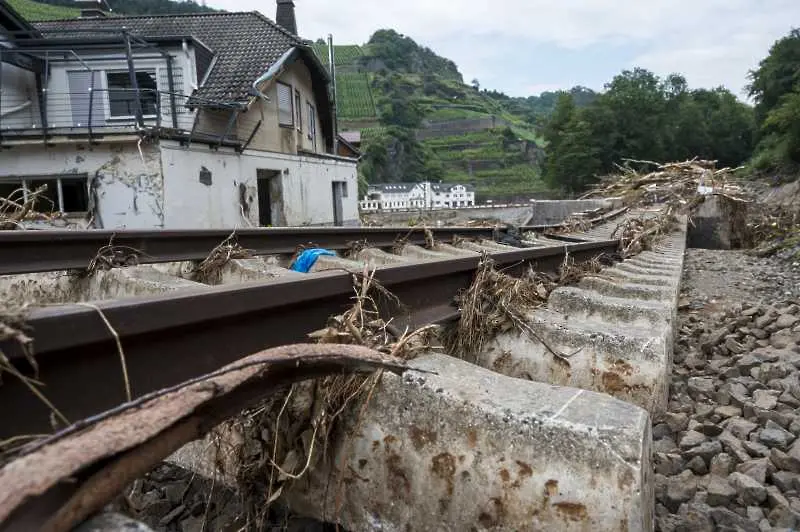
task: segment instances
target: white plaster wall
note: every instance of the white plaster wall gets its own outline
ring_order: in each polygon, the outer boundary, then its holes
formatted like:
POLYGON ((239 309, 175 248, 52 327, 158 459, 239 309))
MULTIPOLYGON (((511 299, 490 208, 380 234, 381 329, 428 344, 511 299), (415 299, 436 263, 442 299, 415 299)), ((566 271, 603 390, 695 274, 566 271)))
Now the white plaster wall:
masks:
POLYGON ((86 173, 96 191, 98 203, 94 222, 96 228, 163 228, 161 162, 158 146, 142 141, 140 152, 136 141, 95 145, 83 144, 61 144, 45 148, 41 144, 20 146, 0 151, 0 176, 16 176, 56 174, 77 174, 86 173))
POLYGON ((302 157, 248 149, 242 155, 226 148, 214 149, 198 144, 186 149, 174 141, 162 141, 162 164, 164 175, 164 225, 169 228, 226 228, 258 226, 257 169, 285 171, 281 178, 283 208, 282 217, 288 226, 333 224, 332 181, 343 181, 347 183, 347 197, 343 199, 343 217, 346 224, 358 224, 356 161, 302 157), (204 167, 211 172, 211 184, 200 183, 200 171, 204 167))
POLYGON ((0 89, 2 96, 0 100, 0 111, 4 116, 0 116, 0 129, 23 129, 40 126, 41 121, 39 112, 38 97, 34 73, 4 62, 2 68, 2 85, 0 89), (27 102, 31 102, 29 106, 13 113, 7 114, 9 110, 27 102))

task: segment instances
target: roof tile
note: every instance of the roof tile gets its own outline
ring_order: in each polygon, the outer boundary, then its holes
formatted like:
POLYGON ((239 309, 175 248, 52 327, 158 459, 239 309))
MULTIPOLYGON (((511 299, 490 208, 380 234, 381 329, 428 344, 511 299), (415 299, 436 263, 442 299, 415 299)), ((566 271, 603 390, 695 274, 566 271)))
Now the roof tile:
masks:
POLYGON ((67 36, 77 30, 83 32, 99 29, 127 28, 131 33, 144 39, 175 36, 190 36, 200 40, 216 54, 217 59, 204 85, 194 92, 194 96, 224 103, 247 102, 251 84, 283 55, 291 47, 305 44, 300 39, 257 12, 244 12, 232 13, 220 12, 200 14, 141 16, 75 19, 41 22, 34 24, 46 36, 67 36))

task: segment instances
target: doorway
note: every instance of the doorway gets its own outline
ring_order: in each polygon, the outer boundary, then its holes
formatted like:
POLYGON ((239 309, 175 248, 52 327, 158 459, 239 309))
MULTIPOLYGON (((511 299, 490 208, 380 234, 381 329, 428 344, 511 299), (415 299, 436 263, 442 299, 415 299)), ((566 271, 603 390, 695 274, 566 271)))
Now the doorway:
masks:
POLYGON ((343 198, 347 198, 347 193, 346 182, 338 181, 334 181, 332 184, 332 193, 333 205, 334 225, 337 226, 342 226, 344 222, 343 215, 343 198))
POLYGON ((257 181, 259 220, 259 226, 273 226, 280 225, 281 209, 280 178, 280 171, 265 169, 257 169, 257 181))

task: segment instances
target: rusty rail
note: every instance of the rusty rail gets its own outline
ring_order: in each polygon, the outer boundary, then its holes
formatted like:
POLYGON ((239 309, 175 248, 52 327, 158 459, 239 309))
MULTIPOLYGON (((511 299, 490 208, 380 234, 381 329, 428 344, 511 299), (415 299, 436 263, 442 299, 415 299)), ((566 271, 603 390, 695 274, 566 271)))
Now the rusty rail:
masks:
MULTIPOLYGON (((307 334, 323 326, 329 317, 340 313, 352 302, 352 273, 334 270, 304 277, 195 290, 164 295, 95 303, 113 327, 124 348, 130 383, 135 397, 208 373, 249 354, 266 348, 306 341, 307 334)), ((75 305, 36 309, 27 320, 34 338, 40 381, 45 382, 45 394, 69 420, 83 419, 125 402, 124 386, 116 340, 96 309, 75 305)), ((397 296, 403 308, 388 301, 381 302, 382 311, 399 329, 443 322, 459 317, 453 296, 470 285, 480 260, 478 256, 383 267, 376 270, 375 279, 397 296)), ((50 432, 50 412, 21 382, 6 376, 0 390, 0 438, 50 432)), ((566 243, 562 246, 522 249, 491 254, 496 263, 510 274, 520 274, 531 264, 541 271, 555 271, 567 252, 577 261, 616 251, 617 240, 596 242, 566 243)), ((0 347, 20 371, 33 372, 20 347, 12 341, 5 341, 0 347)))
POLYGON ((107 504, 131 482, 144 474, 185 443, 202 437, 219 423, 257 401, 277 391, 282 385, 336 373, 361 373, 384 369, 402 374, 406 367, 401 360, 358 346, 326 345, 291 345, 257 353, 203 377, 120 406, 113 411, 76 425, 29 445, 15 461, 0 470, 0 531, 28 531, 67 532, 107 504))
MULTIPOLYGON (((85 231, 63 230, 27 230, 23 231, 0 231, 0 275, 29 273, 86 268, 91 260, 96 257, 100 249, 111 244, 137 252, 136 261, 141 264, 205 259, 211 250, 232 234, 230 230, 91 230, 85 231)), ((382 248, 390 247, 401 238, 412 244, 425 245, 426 230, 420 227, 378 227, 374 228, 352 227, 308 227, 304 228, 275 228, 237 229, 235 233, 238 243, 258 255, 283 255, 295 253, 299 246, 311 244, 333 250, 346 250, 353 242, 366 241, 371 247, 382 248)), ((493 239, 503 235, 505 229, 498 227, 440 227, 429 229, 436 240, 448 241, 455 237, 493 239)), ((586 222, 593 224, 603 223, 623 213, 627 209, 617 209, 586 222)), ((564 224, 521 226, 522 231, 544 231, 565 227, 564 224)), ((557 236, 553 238, 569 241, 577 240, 568 236, 557 236)))

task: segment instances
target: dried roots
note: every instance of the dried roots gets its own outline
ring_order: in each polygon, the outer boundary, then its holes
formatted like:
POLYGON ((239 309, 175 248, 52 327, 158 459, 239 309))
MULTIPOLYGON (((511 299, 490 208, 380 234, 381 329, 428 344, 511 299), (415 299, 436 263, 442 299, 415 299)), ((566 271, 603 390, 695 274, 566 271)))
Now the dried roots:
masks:
POLYGON ((206 258, 193 270, 193 279, 198 282, 215 285, 221 282, 223 268, 229 262, 234 259, 247 259, 253 257, 253 252, 244 248, 238 243, 235 232, 230 235, 221 243, 212 250, 206 258))
MULTIPOLYGON (((337 421, 343 415, 363 409, 380 378, 380 372, 370 376, 356 375, 336 375, 296 384, 231 422, 242 436, 243 442, 236 451, 237 478, 249 525, 258 529, 267 521, 270 505, 295 482, 306 476, 327 454, 328 445, 335 433, 341 436, 341 428, 337 421)), ((378 301, 401 309, 399 301, 375 281, 372 273, 353 274, 355 294, 353 306, 341 315, 331 317, 326 327, 309 335, 317 342, 361 345, 408 360, 430 349, 437 328, 430 326, 412 332, 398 330, 380 316, 378 301)), ((343 485, 340 477, 334 484, 340 489, 343 485)))

